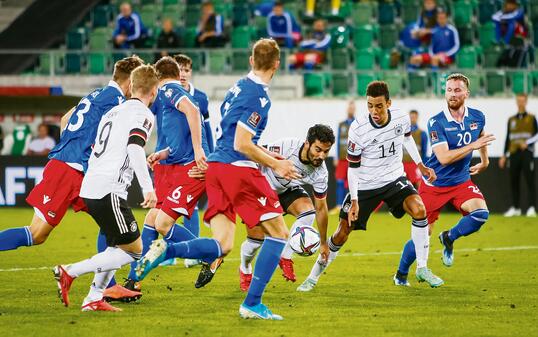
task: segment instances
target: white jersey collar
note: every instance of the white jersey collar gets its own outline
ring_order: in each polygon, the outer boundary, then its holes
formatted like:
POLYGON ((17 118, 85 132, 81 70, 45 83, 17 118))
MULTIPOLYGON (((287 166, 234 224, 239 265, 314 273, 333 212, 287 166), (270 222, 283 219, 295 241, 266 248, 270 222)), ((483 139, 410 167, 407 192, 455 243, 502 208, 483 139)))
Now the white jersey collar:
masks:
POLYGON ((109 86, 116 88, 124 97, 125 95, 125 94, 122 90, 118 83, 112 80, 110 80, 108 84, 108 86, 109 86))
MULTIPOLYGON (((450 109, 444 109, 443 112, 448 122, 454 122, 458 123, 451 114, 449 110, 450 109)), ((464 109, 464 117, 462 121, 467 117, 468 117, 468 109, 466 106, 464 109)))
POLYGON ((259 76, 255 75, 253 71, 250 71, 247 76, 249 79, 256 83, 265 86, 263 87, 268 87, 268 84, 263 81, 259 76))
POLYGON ((188 82, 189 86, 189 91, 188 91, 190 95, 194 97, 195 92, 195 88, 191 82, 188 82))

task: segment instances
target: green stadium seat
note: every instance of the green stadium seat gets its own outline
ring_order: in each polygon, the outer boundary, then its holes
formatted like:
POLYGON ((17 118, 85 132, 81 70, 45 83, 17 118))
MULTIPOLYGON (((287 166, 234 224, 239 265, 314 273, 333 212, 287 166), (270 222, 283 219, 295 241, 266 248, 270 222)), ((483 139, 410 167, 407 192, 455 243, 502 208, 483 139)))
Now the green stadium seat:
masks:
POLYGON ((332 92, 333 96, 340 97, 344 97, 349 96, 350 92, 351 82, 349 74, 348 74, 337 73, 332 75, 332 92))
POLYGON ((234 4, 233 10, 232 13, 232 22, 234 27, 242 26, 246 26, 249 24, 250 12, 248 4, 234 4))
POLYGON ((140 12, 140 18, 143 23, 146 27, 151 29, 157 26, 157 23, 159 15, 159 11, 157 5, 153 4, 149 4, 143 6, 140 12))
POLYGON ((396 68, 396 67, 392 65, 392 52, 394 51, 386 49, 388 50, 381 50, 378 52, 378 56, 379 64, 380 69, 386 70, 396 68))
POLYGON ((495 27, 494 23, 491 21, 481 25, 478 30, 479 32, 479 40, 480 44, 484 49, 487 48, 496 43, 495 31, 495 27))
POLYGON ((427 75, 425 72, 421 71, 416 71, 418 72, 412 72, 408 74, 408 90, 410 95, 413 95, 422 94, 426 93, 428 85, 427 86, 428 79, 427 75))
POLYGON ((43 74, 46 75, 50 74, 51 68, 51 57, 49 53, 44 53, 46 54, 40 54, 39 57, 39 63, 37 71, 39 74, 43 74))
POLYGON ((176 3, 177 4, 167 4, 163 6, 163 8, 161 16, 161 21, 165 19, 170 19, 176 25, 181 20, 179 19, 183 17, 183 10, 182 6, 176 3))
POLYGON ((227 53, 223 50, 212 50, 209 54, 209 71, 211 74, 215 74, 222 73, 226 70, 227 60, 227 53))
POLYGON ((478 57, 476 49, 473 47, 468 46, 463 48, 459 50, 456 56, 457 66, 458 68, 463 69, 473 69, 477 67, 478 60, 477 59, 478 57))
POLYGON ((349 29, 345 26, 336 26, 331 29, 331 44, 332 48, 347 48, 347 47, 349 43, 349 29))
POLYGON ((492 46, 484 50, 483 57, 483 67, 486 68, 496 68, 497 66, 497 62, 502 52, 500 47, 498 46, 492 46))
POLYGON ((397 71, 391 71, 383 74, 382 78, 388 85, 391 96, 397 96, 401 95, 403 87, 403 78, 402 73, 401 73, 397 71))
POLYGON ((237 27, 233 29, 231 36, 231 44, 232 48, 249 48, 250 43, 251 39, 251 31, 250 27, 246 26, 240 26, 242 27, 237 27))
POLYGON ((532 93, 533 89, 533 82, 532 73, 529 73, 521 71, 516 71, 511 74, 512 93, 516 94, 520 94, 524 93, 527 94, 532 93))
POLYGON ((190 27, 186 29, 183 43, 185 48, 194 48, 196 45, 196 40, 197 34, 196 27, 190 27))
POLYGON ((378 23, 381 25, 389 24, 393 24, 395 19, 396 12, 395 8, 394 3, 390 2, 386 2, 380 1, 378 5, 378 23))
POLYGON ((111 20, 112 18, 112 12, 110 7, 105 5, 101 5, 103 6, 98 6, 93 9, 92 14, 92 27, 96 28, 99 27, 106 27, 111 20))
POLYGON ((385 26, 380 26, 379 31, 378 43, 380 48, 385 49, 391 49, 396 47, 397 46, 398 38, 398 30, 395 25, 383 25, 385 26))
POLYGON ((448 74, 450 73, 442 71, 444 72, 437 72, 431 73, 431 80, 433 93, 438 96, 440 96, 444 95, 446 88, 446 78, 450 75, 448 74))
POLYGON ((232 54, 231 63, 231 67, 233 71, 242 72, 246 71, 250 69, 249 59, 250 53, 249 51, 233 51, 232 54))
POLYGON ((88 63, 88 72, 91 74, 103 74, 108 72, 108 63, 110 59, 110 55, 108 55, 104 53, 91 53, 89 54, 88 63))
POLYGON ((85 44, 85 32, 83 28, 79 28, 68 32, 66 38, 66 48, 69 49, 83 49, 83 48, 85 44))
POLYGON ((305 96, 323 96, 324 94, 325 84, 324 75, 319 73, 305 73, 304 76, 304 82, 305 96))
POLYGON ((473 12, 473 8, 471 2, 467 0, 460 0, 453 3, 454 10, 454 14, 453 16, 456 26, 459 27, 472 23, 473 12))
POLYGON ((185 13, 185 24, 187 28, 196 27, 197 27, 200 16, 201 10, 199 5, 187 5, 187 7, 185 13))
POLYGON ((475 37, 476 35, 476 31, 473 24, 468 24, 460 26, 457 29, 459 34, 460 44, 463 46, 469 46, 474 44, 475 37))
POLYGON ((186 52, 184 53, 192 59, 192 70, 196 72, 196 71, 200 71, 202 68, 203 64, 202 59, 203 61, 203 55, 199 52, 186 52))
POLYGON ((357 94, 360 96, 365 96, 366 94, 366 90, 369 83, 376 79, 375 73, 371 72, 367 72, 365 73, 359 73, 356 75, 357 87, 357 94))
POLYGON ((267 37, 267 20, 265 17, 259 16, 255 16, 254 21, 257 32, 257 34, 256 38, 260 38, 267 37))
POLYGON ((180 3, 181 2, 183 1, 180 0, 162 0, 163 4, 163 6, 172 5, 176 5, 180 3))
POLYGON ((470 83, 469 87, 470 95, 473 96, 481 95, 482 93, 482 77, 481 72, 475 71, 466 71, 465 74, 468 78, 470 83))
POLYGON ((486 74, 486 91, 487 95, 493 95, 503 93, 505 92, 505 75, 504 71, 496 70, 498 71, 488 71, 486 74))
POLYGON ((538 2, 536 3, 531 3, 529 6, 529 17, 531 22, 538 22, 538 2))
POLYGON ((107 32, 103 30, 95 30, 90 33, 89 42, 89 46, 90 50, 105 50, 109 48, 109 40, 111 39, 111 35, 107 34, 107 32))
POLYGON ((67 53, 65 57, 65 69, 66 73, 73 74, 77 74, 81 72, 82 66, 82 59, 80 54, 74 53, 67 53))
POLYGON ((372 25, 363 25, 353 29, 353 43, 356 49, 361 49, 368 48, 372 47, 374 39, 374 29, 372 25))
POLYGON ((353 24, 356 26, 364 25, 370 23, 374 16, 374 10, 373 3, 367 2, 358 2, 353 5, 353 12, 352 16, 353 24))
POLYGON ((331 68, 334 70, 347 70, 349 65, 349 54, 348 49, 333 49, 330 54, 331 68))
POLYGON ((480 0, 478 6, 478 19, 481 24, 485 24, 491 22, 491 18, 494 13, 498 10, 498 5, 497 7, 498 2, 495 0, 480 0))
POLYGON ((355 57, 355 69, 358 70, 370 70, 374 69, 375 65, 375 52, 373 48, 369 48, 367 49, 362 49, 356 50, 355 57))

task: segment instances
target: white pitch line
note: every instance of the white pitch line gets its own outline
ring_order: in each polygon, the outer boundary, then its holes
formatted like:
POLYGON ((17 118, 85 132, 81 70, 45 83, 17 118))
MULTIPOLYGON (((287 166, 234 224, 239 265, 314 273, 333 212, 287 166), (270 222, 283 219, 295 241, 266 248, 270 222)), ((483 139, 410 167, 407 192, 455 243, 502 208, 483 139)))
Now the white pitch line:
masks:
MULTIPOLYGON (((458 252, 469 252, 492 251, 509 251, 532 250, 538 250, 538 246, 534 246, 523 246, 501 247, 477 248, 463 248, 455 250, 458 252)), ((365 253, 344 253, 337 256, 341 257, 373 256, 396 255, 400 255, 401 251, 399 252, 387 252, 365 253)), ((41 266, 43 267, 14 268, 0 269, 0 272, 11 272, 30 271, 51 269, 54 267, 41 266)), ((239 261, 239 258, 228 258, 227 261, 239 261)), ((441 253, 443 250, 437 250, 433 253, 441 253)))

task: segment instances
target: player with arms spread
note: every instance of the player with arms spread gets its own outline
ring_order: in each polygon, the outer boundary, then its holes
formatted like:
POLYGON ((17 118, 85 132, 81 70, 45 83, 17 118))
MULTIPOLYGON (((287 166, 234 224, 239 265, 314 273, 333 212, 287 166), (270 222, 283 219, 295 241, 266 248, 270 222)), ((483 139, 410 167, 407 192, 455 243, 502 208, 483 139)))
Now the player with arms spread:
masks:
POLYGON ((142 60, 134 55, 116 62, 112 79, 107 86, 95 90, 81 99, 77 106, 72 109, 62 117, 61 124, 63 131, 59 142, 48 155, 49 160, 43 172, 43 179, 32 190, 27 198, 27 202, 34 207, 35 213, 30 225, 26 227, 8 229, 0 232, 0 251, 12 250, 22 246, 38 245, 44 243, 55 227, 60 223, 68 208, 72 206, 75 211, 86 210, 85 204, 79 196, 80 187, 91 151, 91 146, 96 136, 97 128, 102 116, 112 108, 124 102, 126 97, 130 96, 130 74, 134 69, 143 64, 142 60))
POLYGON ((229 90, 221 107, 223 117, 217 135, 217 148, 209 157, 209 166, 206 176, 206 188, 209 202, 204 221, 210 224, 214 239, 202 238, 168 245, 162 240, 155 241, 145 257, 139 262, 137 273, 142 279, 162 261, 171 257, 194 258, 212 260, 228 254, 233 246, 237 213, 249 228, 261 226, 266 234, 256 265, 253 278, 248 294, 239 311, 241 317, 278 320, 283 318, 271 312, 261 301, 261 297, 277 266, 283 249, 287 241, 288 233, 282 214, 282 210, 278 198, 265 177, 258 168, 258 164, 269 167, 282 177, 289 179, 300 178, 292 162, 287 160, 276 160, 270 152, 259 147, 257 143, 268 121, 268 113, 271 105, 268 94, 268 85, 279 66, 280 50, 275 41, 270 39, 261 39, 254 44, 250 63, 253 69, 247 76, 241 79, 229 90))
POLYGON ((106 237, 108 248, 86 260, 68 265, 59 265, 54 268, 54 275, 58 285, 60 298, 65 306, 69 305, 69 291, 74 279, 82 275, 93 272, 95 274, 88 296, 83 300, 82 311, 120 311, 103 300, 103 292, 116 271, 124 265, 132 262, 140 257, 142 249, 138 225, 127 202, 128 189, 135 173, 144 196, 141 206, 145 208, 155 207, 156 197, 146 164, 144 147, 154 125, 154 117, 148 107, 156 96, 158 80, 156 72, 151 65, 137 67, 131 74, 131 85, 132 97, 124 103, 112 109, 104 115, 99 124, 92 155, 89 160, 88 170, 82 182, 80 194, 88 208, 88 212, 94 219, 106 237))
MULTIPOLYGON (((268 150, 276 153, 284 159, 292 161, 301 175, 300 179, 290 180, 282 177, 267 167, 262 167, 262 171, 277 194, 281 205, 287 214, 293 215, 296 219, 290 231, 293 235, 296 228, 304 226, 313 226, 314 220, 321 224, 319 228, 326 229, 328 221, 328 208, 326 200, 328 185, 328 172, 324 161, 336 139, 331 128, 320 124, 316 124, 308 130, 307 139, 304 141, 294 138, 283 139, 267 145, 268 150), (306 189, 302 185, 311 185, 314 191, 315 201, 315 207, 306 189)), ((252 281, 252 268, 251 263, 259 249, 263 245, 265 235, 261 228, 256 227, 247 229, 247 239, 241 244, 241 262, 239 270, 240 280, 240 287, 241 291, 247 291, 252 281)), ((294 282, 296 281, 292 259, 293 251, 288 241, 283 251, 279 263, 285 279, 294 282)), ((198 278, 197 285, 202 286, 210 282, 216 270, 216 266, 214 262, 211 268, 207 266, 203 267, 198 278)))
MULTIPOLYGON (((485 200, 479 189, 472 181, 470 176, 483 172, 489 165, 487 146, 496 139, 493 135, 484 133, 485 117, 481 111, 465 106, 465 101, 469 95, 469 79, 462 74, 455 73, 447 77, 445 97, 447 102, 447 108, 431 118, 428 123, 428 130, 433 153, 427 163, 429 167, 433 168, 438 178, 435 182, 421 184, 419 191, 425 205, 430 229, 438 218, 441 210, 446 204, 450 203, 465 216, 449 231, 442 232, 439 237, 444 249, 442 258, 444 265, 451 266, 454 260, 453 249, 453 242, 462 236, 466 236, 478 231, 488 218, 489 214, 485 200), (474 166, 470 166, 473 150, 479 151, 481 161, 474 166)), ((406 278, 407 273, 416 256, 413 245, 408 242, 404 247, 398 270, 395 276, 395 285, 407 285, 406 278)))
POLYGON ((353 230, 365 230, 370 215, 382 201, 386 203, 394 217, 401 218, 407 213, 412 217, 411 236, 416 249, 419 262, 416 275, 419 281, 427 281, 433 288, 442 285, 443 281, 432 273, 427 267, 429 248, 429 240, 425 206, 415 189, 405 177, 402 160, 404 147, 413 159, 421 172, 430 181, 434 181, 436 177, 432 169, 426 167, 422 162, 415 143, 411 135, 411 124, 407 112, 392 108, 387 83, 380 81, 374 81, 367 86, 367 102, 369 114, 362 114, 352 124, 349 131, 348 150, 347 158, 349 162, 348 177, 350 194, 346 198, 340 214, 340 223, 336 232, 328 241, 323 235, 327 229, 320 228, 321 241, 320 252, 308 278, 298 287, 297 291, 309 291, 313 289, 325 268, 333 261, 353 230))

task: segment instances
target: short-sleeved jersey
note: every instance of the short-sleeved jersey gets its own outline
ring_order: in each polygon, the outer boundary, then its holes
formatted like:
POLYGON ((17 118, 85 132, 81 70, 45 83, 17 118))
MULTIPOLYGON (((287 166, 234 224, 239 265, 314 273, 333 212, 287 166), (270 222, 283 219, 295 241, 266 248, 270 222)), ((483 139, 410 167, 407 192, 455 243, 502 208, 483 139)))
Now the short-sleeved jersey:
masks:
POLYGON ((87 163, 91 153, 91 146, 95 138, 98 125, 103 115, 107 113, 110 109, 124 102, 125 98, 119 85, 115 81, 110 81, 107 86, 93 91, 88 95, 82 98, 76 107, 66 127, 63 131, 58 144, 53 148, 49 154, 49 159, 56 159, 67 163, 74 168, 85 172, 87 169, 87 163))
MULTIPOLYGON (((181 85, 180 81, 169 81, 162 85, 158 92, 157 98, 162 110, 162 124, 161 133, 163 134, 164 140, 170 151, 168 158, 163 162, 166 164, 175 164, 184 165, 194 161, 194 152, 190 129, 186 115, 177 108, 178 104, 184 99, 188 100, 197 107, 197 105, 193 98, 181 85)), ((202 133, 202 146, 205 153, 209 153, 209 151, 202 122, 201 121, 202 133)), ((199 115, 202 121, 203 116, 199 115)))
POLYGON ((209 105, 208 98, 206 94, 202 91, 194 87, 192 83, 189 83, 189 89, 190 87, 189 93, 194 99, 197 104, 203 118, 203 132, 205 132, 205 138, 206 136, 209 151, 206 155, 214 151, 214 146, 212 132, 210 124, 210 118, 208 109, 209 105))
POLYGON ((217 131, 217 145, 215 151, 208 158, 208 162, 216 162, 229 163, 240 166, 258 167, 257 165, 242 154, 234 149, 234 144, 236 129, 238 126, 243 128, 253 135, 252 142, 256 145, 265 128, 268 120, 268 114, 271 104, 268 94, 268 86, 257 76, 251 72, 245 77, 239 80, 227 93, 221 107, 222 120, 217 131))
POLYGON ((131 183, 134 173, 127 151, 128 140, 132 136, 139 136, 146 142, 152 131, 154 123, 154 116, 147 106, 137 99, 130 99, 122 104, 112 109, 104 115, 99 124, 93 150, 88 163, 88 169, 83 180, 80 193, 80 197, 91 199, 100 199, 110 193, 117 194, 120 198, 127 199, 127 190, 131 183))
POLYGON ((288 160, 292 161, 295 167, 301 176, 299 179, 290 180, 283 178, 269 168, 262 166, 262 172, 267 178, 270 184, 277 194, 281 194, 289 188, 304 185, 312 185, 316 198, 321 199, 326 197, 328 186, 328 171, 324 162, 319 168, 304 162, 299 158, 305 142, 295 138, 286 138, 267 145, 268 150, 279 154, 288 160))
MULTIPOLYGON (((445 110, 430 118, 428 122, 428 133, 432 149, 442 144, 447 144, 450 150, 461 148, 477 140, 484 129, 485 123, 485 117, 483 113, 476 109, 466 107, 463 121, 460 123, 455 120, 448 111, 445 110)), ((470 175, 469 170, 472 153, 452 164, 444 166, 443 167, 432 150, 433 153, 425 165, 435 170, 437 178, 432 185, 442 187, 458 185, 470 179, 470 175)))
POLYGON ((376 189, 384 186, 394 181, 405 174, 402 161, 403 153, 403 144, 405 136, 410 136, 410 129, 411 125, 408 113, 398 109, 391 108, 388 113, 390 118, 387 123, 383 126, 376 125, 369 114, 364 114, 356 118, 349 130, 347 158, 350 163, 360 163, 358 174, 359 184, 358 189, 359 191, 376 189))

